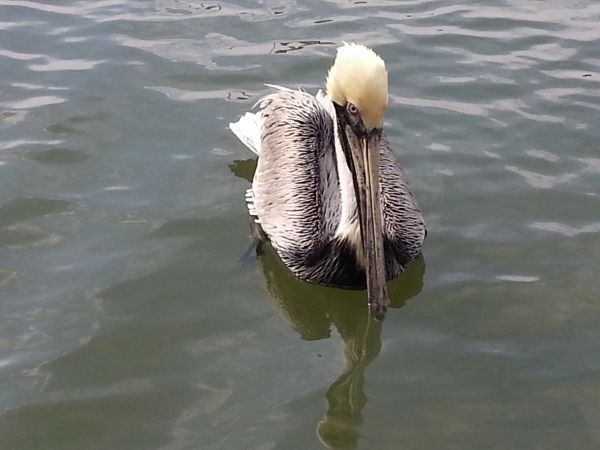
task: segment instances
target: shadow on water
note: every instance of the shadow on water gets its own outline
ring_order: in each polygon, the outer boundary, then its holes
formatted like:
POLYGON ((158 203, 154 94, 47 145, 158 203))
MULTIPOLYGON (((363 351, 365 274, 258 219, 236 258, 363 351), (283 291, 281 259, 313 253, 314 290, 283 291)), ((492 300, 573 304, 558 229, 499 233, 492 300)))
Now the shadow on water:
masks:
MULTIPOLYGON (((364 391, 366 370, 379 354, 381 347, 381 335, 383 322, 375 320, 369 315, 364 291, 349 291, 311 284, 298 279, 285 267, 271 246, 264 244, 258 257, 258 263, 264 275, 267 288, 274 302, 286 318, 293 329, 305 340, 318 340, 330 337, 333 325, 343 340, 346 365, 343 371, 328 388, 325 395, 328 405, 327 412, 316 428, 317 435, 323 444, 331 449, 350 449, 356 447, 359 437, 358 427, 362 424, 362 411, 368 402, 364 391)), ((409 265, 406 271, 388 285, 392 309, 401 308, 407 300, 422 292, 425 261, 420 257, 409 265)), ((255 160, 234 161, 229 167, 236 176, 251 180, 255 167, 255 160)))

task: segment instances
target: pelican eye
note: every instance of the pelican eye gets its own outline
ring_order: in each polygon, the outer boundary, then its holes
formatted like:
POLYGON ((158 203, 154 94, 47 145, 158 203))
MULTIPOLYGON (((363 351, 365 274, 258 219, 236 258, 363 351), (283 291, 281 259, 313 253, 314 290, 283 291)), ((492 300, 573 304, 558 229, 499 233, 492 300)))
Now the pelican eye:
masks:
POLYGON ((348 108, 349 113, 351 113, 353 115, 357 115, 359 111, 358 110, 357 106, 352 103, 348 103, 347 110, 348 108))

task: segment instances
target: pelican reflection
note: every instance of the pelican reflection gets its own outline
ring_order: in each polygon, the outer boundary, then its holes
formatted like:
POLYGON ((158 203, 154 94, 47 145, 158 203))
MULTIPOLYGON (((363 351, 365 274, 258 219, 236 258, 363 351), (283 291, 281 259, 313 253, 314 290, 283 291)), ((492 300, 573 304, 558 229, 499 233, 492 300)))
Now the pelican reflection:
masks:
MULTIPOLYGON (((329 387, 325 394, 328 405, 326 413, 316 427, 317 436, 326 447, 332 449, 351 449, 356 447, 359 437, 358 428, 362 422, 362 411, 368 402, 364 391, 366 367, 380 354, 382 321, 374 320, 365 306, 365 291, 341 290, 308 283, 297 279, 281 262, 276 253, 267 243, 257 250, 257 262, 264 275, 266 286, 274 302, 295 331, 305 340, 317 340, 329 337, 334 326, 343 341, 346 364, 342 372, 329 387)), ((391 308, 401 308, 409 298, 419 294, 422 288, 425 265, 423 258, 419 257, 410 264, 404 273, 388 284, 391 308)), ((250 180, 255 166, 254 160, 234 161, 230 168, 235 175, 250 180)))

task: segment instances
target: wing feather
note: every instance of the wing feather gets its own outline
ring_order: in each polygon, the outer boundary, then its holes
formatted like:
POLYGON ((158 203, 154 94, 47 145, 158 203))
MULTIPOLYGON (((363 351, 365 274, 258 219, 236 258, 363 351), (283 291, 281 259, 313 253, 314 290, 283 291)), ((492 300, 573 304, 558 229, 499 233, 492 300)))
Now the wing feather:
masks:
POLYGON ((279 90, 260 101, 262 119, 261 150, 252 186, 254 194, 254 208, 264 231, 284 262, 293 269, 293 265, 309 261, 314 254, 332 238, 339 219, 339 195, 333 143, 333 119, 318 100, 306 92, 289 90, 279 90))
POLYGON ((386 255, 386 265, 389 270, 400 272, 413 259, 419 254, 426 235, 425 221, 421 210, 411 189, 407 178, 392 151, 388 140, 384 136, 381 141, 380 176, 381 191, 383 206, 383 215, 386 255))

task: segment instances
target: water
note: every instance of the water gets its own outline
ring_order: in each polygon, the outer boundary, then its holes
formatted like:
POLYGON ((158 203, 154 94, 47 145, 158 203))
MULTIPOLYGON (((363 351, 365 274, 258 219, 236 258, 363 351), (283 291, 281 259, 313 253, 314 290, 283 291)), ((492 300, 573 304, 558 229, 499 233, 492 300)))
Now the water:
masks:
POLYGON ((600 221, 600 4, 594 1, 375 2, 325 1, 64 1, 58 4, 25 0, 0 0, 0 449, 348 449, 597 449, 600 445, 600 221), (226 128, 267 91, 264 82, 318 89, 341 40, 368 43, 385 58, 390 74, 390 105, 385 125, 424 211, 429 231, 423 257, 390 286, 393 307, 383 324, 367 320, 364 294, 308 285, 293 279, 269 249, 252 264, 238 262, 251 241, 243 197, 255 165, 252 157, 226 128))

